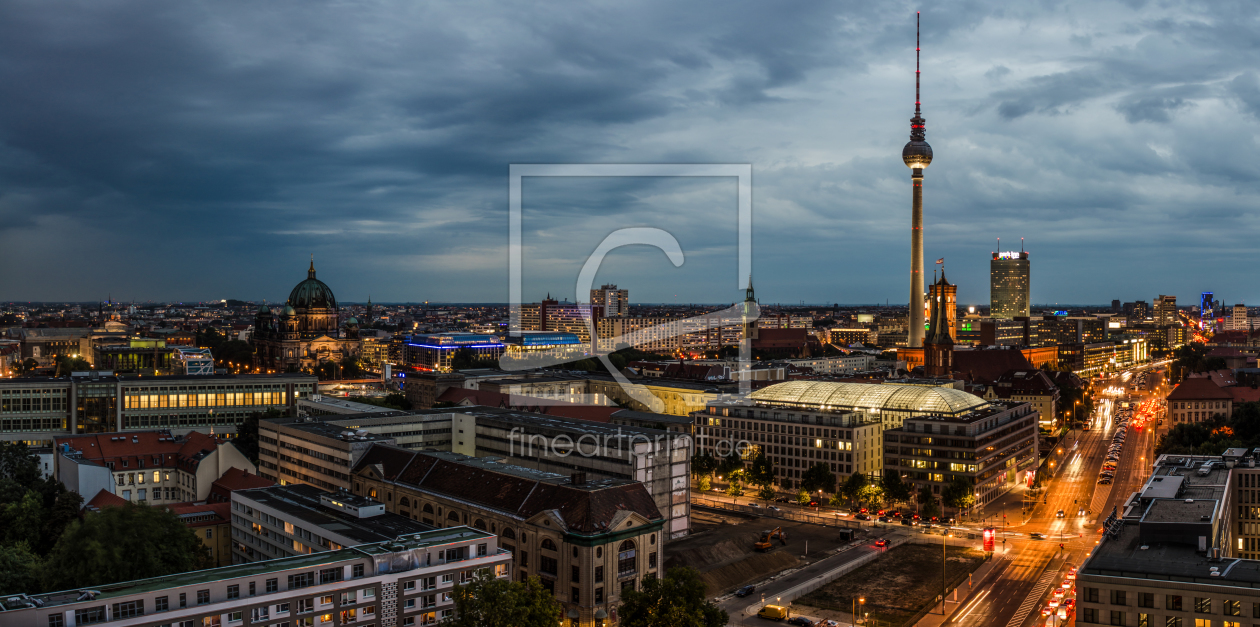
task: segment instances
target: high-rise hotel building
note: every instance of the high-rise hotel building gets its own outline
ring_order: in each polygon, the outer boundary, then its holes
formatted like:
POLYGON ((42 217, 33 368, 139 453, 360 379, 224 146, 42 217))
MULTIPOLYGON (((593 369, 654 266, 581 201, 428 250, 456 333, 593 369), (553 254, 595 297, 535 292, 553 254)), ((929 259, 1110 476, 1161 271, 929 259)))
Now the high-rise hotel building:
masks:
POLYGON ((1029 257, 1026 251, 1016 252, 993 252, 991 263, 991 295, 990 314, 992 318, 1011 319, 1018 317, 1028 317, 1030 313, 1030 288, 1029 257))

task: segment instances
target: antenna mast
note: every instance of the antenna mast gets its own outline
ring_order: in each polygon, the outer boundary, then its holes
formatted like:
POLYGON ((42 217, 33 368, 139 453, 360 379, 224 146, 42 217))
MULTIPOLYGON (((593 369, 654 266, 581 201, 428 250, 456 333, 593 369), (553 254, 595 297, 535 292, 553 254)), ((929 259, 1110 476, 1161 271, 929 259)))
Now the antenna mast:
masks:
POLYGON ((920 12, 916 12, 916 111, 916 117, 920 116, 920 64, 919 60, 920 52, 920 12))

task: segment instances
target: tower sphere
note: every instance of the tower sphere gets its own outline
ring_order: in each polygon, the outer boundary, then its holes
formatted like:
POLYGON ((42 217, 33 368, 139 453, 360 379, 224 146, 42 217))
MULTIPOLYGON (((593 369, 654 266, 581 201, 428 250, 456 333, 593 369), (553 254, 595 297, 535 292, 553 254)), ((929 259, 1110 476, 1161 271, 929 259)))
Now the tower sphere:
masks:
POLYGON ((903 161, 909 168, 918 169, 926 168, 932 162, 932 150, 929 144, 924 140, 918 139, 909 141, 903 149, 903 161))

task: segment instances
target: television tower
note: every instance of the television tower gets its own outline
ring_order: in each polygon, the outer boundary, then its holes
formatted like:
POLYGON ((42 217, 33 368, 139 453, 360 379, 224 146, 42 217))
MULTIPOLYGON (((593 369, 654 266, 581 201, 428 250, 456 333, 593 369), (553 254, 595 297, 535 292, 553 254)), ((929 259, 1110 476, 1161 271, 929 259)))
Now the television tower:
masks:
POLYGON ((925 139, 925 121, 921 116, 920 104, 919 35, 919 13, 916 11, 916 86, 915 115, 911 120, 910 140, 903 149, 903 161, 912 171, 912 192, 911 275, 909 313, 908 346, 914 348, 922 347, 925 333, 924 316, 924 280, 922 194, 923 169, 932 162, 932 149, 925 139))

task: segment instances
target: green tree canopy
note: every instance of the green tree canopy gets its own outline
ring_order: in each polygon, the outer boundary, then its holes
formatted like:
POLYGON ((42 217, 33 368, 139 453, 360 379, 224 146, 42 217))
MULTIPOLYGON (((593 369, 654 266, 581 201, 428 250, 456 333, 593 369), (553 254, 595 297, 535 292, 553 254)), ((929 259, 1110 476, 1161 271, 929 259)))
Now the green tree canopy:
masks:
POLYGON ((895 503, 906 502, 910 500, 912 496, 912 485, 903 481, 899 473, 894 472, 885 472, 881 478, 881 482, 883 489, 884 497, 891 502, 895 503))
POLYGON ((38 576, 41 569, 42 563, 39 557, 33 553, 25 543, 0 545, 0 595, 6 595, 22 593, 34 593, 40 591, 38 576))
POLYGON ((802 488, 798 492, 796 496, 796 502, 801 506, 807 505, 812 501, 810 492, 802 488))
POLYGON ((806 490, 812 492, 820 490, 824 492, 831 493, 835 491, 836 484, 835 475, 832 473, 828 464, 824 462, 817 462, 802 474, 801 487, 806 490))
POLYGON ((971 507, 975 502, 975 497, 972 483, 966 477, 957 476, 942 490, 941 497, 945 505, 958 510, 963 510, 971 507))
POLYGON ((563 608, 553 595, 547 591, 537 577, 529 577, 526 582, 514 582, 504 578, 497 578, 487 569, 480 569, 469 584, 457 586, 454 590, 453 597, 455 608, 455 615, 441 624, 450 627, 555 627, 560 619, 563 608))
POLYGON ((87 515, 83 521, 71 523, 49 554, 43 572, 43 581, 46 589, 56 590, 94 586, 184 572, 202 567, 210 561, 208 551, 188 527, 173 514, 165 509, 127 503, 87 515))
POLYGON ((749 482, 755 485, 762 486, 773 485, 775 478, 774 468, 772 460, 766 456, 764 450, 758 449, 757 455, 754 458, 747 472, 749 482))
POLYGON ((770 484, 764 484, 760 486, 757 493, 757 497, 762 500, 769 501, 773 500, 776 496, 777 493, 772 483, 770 484))
POLYGON ((926 517, 937 516, 940 512, 936 496, 933 493, 930 486, 925 485, 917 492, 916 499, 920 507, 921 516, 926 517))
POLYGON ((838 492, 850 500, 857 500, 867 483, 867 478, 862 472, 856 472, 850 475, 838 492))
POLYGON ((719 467, 720 461, 706 451, 699 454, 693 457, 691 463, 691 472, 696 475, 709 475, 714 473, 719 467))
POLYGON ((642 590, 629 590, 623 593, 620 611, 620 627, 723 627, 729 623, 729 615, 706 598, 706 587, 698 571, 689 567, 675 567, 669 569, 663 578, 648 577, 643 580, 642 590))

